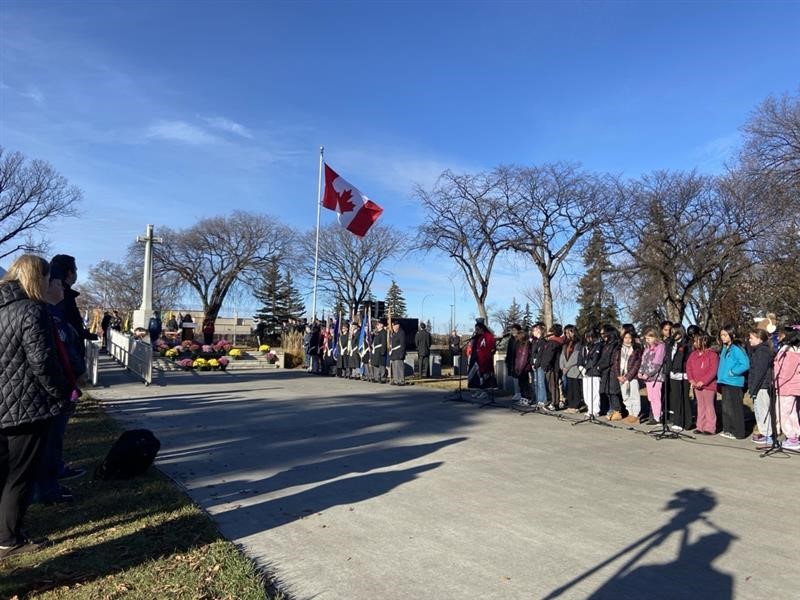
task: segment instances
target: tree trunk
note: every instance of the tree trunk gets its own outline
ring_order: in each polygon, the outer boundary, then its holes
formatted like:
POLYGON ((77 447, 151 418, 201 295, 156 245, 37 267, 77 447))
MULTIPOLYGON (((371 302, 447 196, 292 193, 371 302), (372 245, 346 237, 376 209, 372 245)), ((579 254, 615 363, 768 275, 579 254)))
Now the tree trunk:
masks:
POLYGON ((552 284, 550 276, 546 273, 542 271, 542 284, 543 288, 542 301, 542 311, 546 330, 550 330, 553 324, 553 307, 552 284))

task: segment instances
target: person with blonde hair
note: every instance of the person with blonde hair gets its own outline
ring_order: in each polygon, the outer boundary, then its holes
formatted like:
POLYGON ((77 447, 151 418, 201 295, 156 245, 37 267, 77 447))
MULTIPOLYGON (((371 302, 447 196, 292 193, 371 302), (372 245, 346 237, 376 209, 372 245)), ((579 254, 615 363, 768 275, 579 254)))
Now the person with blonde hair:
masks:
POLYGON ((644 333, 645 346, 638 374, 638 378, 645 382, 647 397, 650 407, 650 417, 646 424, 651 425, 657 425, 662 420, 662 387, 664 379, 663 366, 665 359, 665 344, 659 338, 655 328, 647 328, 644 333))
POLYGON ((0 559, 38 549, 44 543, 29 540, 22 532, 22 522, 30 500, 31 492, 52 419, 64 410, 70 396, 71 388, 60 363, 53 326, 46 304, 50 270, 48 262, 36 255, 22 255, 14 261, 0 283, 0 388, 0 516, 0 559))

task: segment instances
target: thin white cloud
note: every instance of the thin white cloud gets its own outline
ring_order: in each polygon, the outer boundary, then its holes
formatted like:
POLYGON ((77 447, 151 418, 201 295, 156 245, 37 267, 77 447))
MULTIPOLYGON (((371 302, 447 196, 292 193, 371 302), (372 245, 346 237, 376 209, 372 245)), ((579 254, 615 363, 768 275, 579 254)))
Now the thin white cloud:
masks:
POLYGON ((45 99, 44 94, 37 87, 31 86, 25 91, 20 93, 21 96, 32 100, 36 105, 40 107, 44 105, 45 99))
POLYGON ((695 148, 692 154, 701 166, 705 167, 713 165, 721 166, 724 162, 732 157, 741 138, 739 133, 735 132, 711 140, 701 146, 695 148))
POLYGON ((243 125, 225 117, 201 117, 210 127, 248 139, 252 139, 255 137, 250 130, 243 125))
POLYGON ((427 158, 405 151, 399 151, 395 148, 373 148, 365 149, 336 149, 327 156, 333 165, 341 165, 340 169, 347 172, 347 176, 354 179, 368 177, 378 182, 385 187, 401 195, 409 195, 416 183, 426 186, 431 185, 446 168, 458 168, 453 164, 448 164, 435 158, 427 158))
POLYGON ((146 130, 145 135, 148 138, 179 142, 194 145, 203 145, 216 143, 218 138, 199 127, 183 121, 163 120, 158 120, 151 124, 146 130))

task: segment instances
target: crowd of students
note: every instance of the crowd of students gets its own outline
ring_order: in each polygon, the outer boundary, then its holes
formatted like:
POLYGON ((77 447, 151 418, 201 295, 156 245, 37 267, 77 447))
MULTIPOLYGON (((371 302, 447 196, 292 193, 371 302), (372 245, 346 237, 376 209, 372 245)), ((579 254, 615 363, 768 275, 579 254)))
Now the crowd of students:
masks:
POLYGON ((61 482, 83 475, 85 470, 72 468, 62 459, 63 441, 67 422, 81 393, 77 385, 85 371, 85 340, 98 338, 86 329, 76 304, 78 293, 71 288, 77 277, 76 259, 67 255, 57 255, 49 262, 38 256, 25 254, 14 261, 0 283, 0 559, 40 548, 47 540, 31 540, 22 527, 23 518, 31 501, 52 504, 73 501, 72 492, 61 482))
MULTIPOLYGON (((752 398, 755 423, 752 441, 759 444, 772 444, 773 436, 784 434, 783 448, 800 450, 800 423, 798 419, 800 388, 800 326, 785 327, 771 335, 762 328, 751 328, 745 340, 740 340, 733 326, 724 326, 714 340, 696 324, 688 327, 664 321, 659 328, 647 328, 640 338, 633 325, 590 327, 580 336, 574 326, 545 328, 543 323, 535 323, 529 332, 518 324, 511 325, 505 361, 506 368, 514 383, 514 400, 518 405, 552 411, 580 412, 630 424, 645 422, 651 426, 665 422, 675 431, 691 430, 698 435, 719 435, 732 439, 746 439, 744 404, 744 391, 752 398), (721 424, 717 423, 715 404, 718 394, 721 398, 721 424), (770 412, 773 397, 775 401, 775 429, 770 412)), ((485 337, 486 327, 478 323, 475 336, 485 337)))

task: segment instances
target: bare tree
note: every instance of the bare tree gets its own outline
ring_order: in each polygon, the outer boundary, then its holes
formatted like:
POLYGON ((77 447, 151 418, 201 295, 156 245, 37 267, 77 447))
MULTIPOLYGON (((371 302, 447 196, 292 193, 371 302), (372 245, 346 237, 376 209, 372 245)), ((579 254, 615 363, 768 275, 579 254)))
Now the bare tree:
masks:
POLYGON ((174 272, 191 288, 196 292, 201 301, 206 317, 216 318, 229 290, 236 282, 253 280, 267 263, 275 257, 286 261, 295 233, 270 216, 236 211, 232 215, 207 218, 182 231, 174 231, 165 227, 158 230, 166 242, 153 246, 154 272, 159 273, 174 272))
MULTIPOLYGON (((389 272, 384 269, 387 260, 397 256, 406 249, 406 236, 399 231, 383 225, 374 225, 363 238, 359 238, 337 224, 333 224, 320 229, 319 248, 318 286, 321 291, 342 302, 351 315, 355 314, 362 303, 368 299, 375 276, 379 273, 388 276, 389 272)), ((305 269, 308 276, 313 276, 313 264, 315 245, 315 232, 311 231, 302 238, 301 243, 306 258, 305 269)))
POLYGON ((800 90, 796 96, 785 95, 778 98, 769 97, 758 107, 744 126, 745 141, 739 156, 741 166, 748 172, 759 177, 769 177, 775 184, 794 191, 796 202, 800 193, 800 90))
POLYGON ((57 172, 47 162, 40 160, 27 161, 19 151, 9 154, 0 145, 0 259, 19 251, 34 252, 43 250, 43 242, 34 240, 33 234, 41 231, 46 224, 53 219, 74 216, 76 212, 75 205, 82 200, 82 193, 79 188, 69 185, 67 180, 57 172))
MULTIPOLYGON (((748 263, 740 258, 749 252, 755 239, 769 228, 765 202, 758 200, 758 187, 748 186, 747 182, 701 176, 694 172, 669 172, 659 171, 632 182, 620 183, 618 190, 624 208, 610 226, 610 241, 625 257, 618 267, 631 283, 640 283, 655 289, 640 290, 645 298, 659 297, 668 320, 681 323, 690 305, 694 306, 697 318, 708 324, 712 318, 709 312, 719 298, 747 271, 748 263)), ((633 293, 638 294, 639 290, 634 286, 633 293)))
MULTIPOLYGON (((541 307, 546 327, 551 327, 554 321, 553 296, 553 281, 580 241, 586 234, 608 221, 613 197, 604 181, 595 175, 582 171, 575 165, 564 163, 555 163, 536 167, 508 169, 503 174, 514 181, 505 187, 513 191, 509 196, 507 210, 513 221, 513 236, 510 240, 510 246, 516 251, 525 253, 532 261, 540 273, 542 281, 541 307)), ((527 297, 535 304, 536 298, 527 297)))
MULTIPOLYGON (((90 267, 87 280, 79 286, 81 307, 86 310, 95 308, 116 309, 125 312, 131 312, 140 306, 142 297, 143 264, 144 246, 134 242, 129 246, 126 258, 120 263, 104 260, 90 267)), ((153 298, 154 307, 162 309, 175 308, 178 304, 183 291, 183 282, 175 272, 166 271, 154 273, 153 298)))
POLYGON ((506 174, 506 170, 501 168, 494 171, 460 175, 448 170, 442 173, 430 191, 418 186, 415 192, 425 211, 425 218, 417 233, 416 247, 426 251, 438 250, 455 260, 462 272, 475 300, 480 315, 488 324, 488 316, 486 303, 492 271, 497 257, 510 248, 509 239, 511 221, 507 209, 507 199, 512 192, 507 186, 514 182, 506 174))

